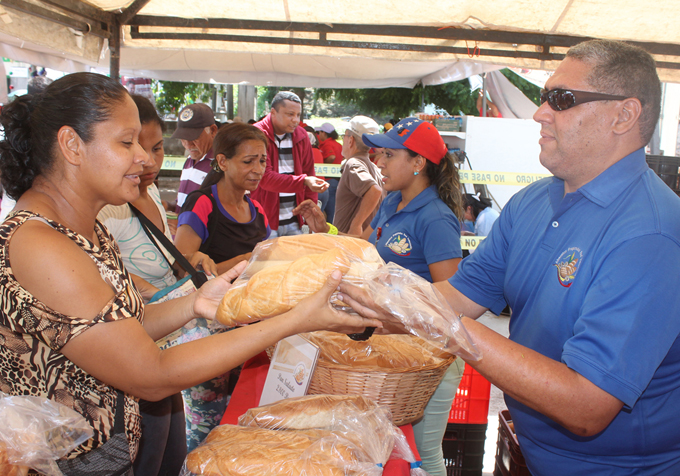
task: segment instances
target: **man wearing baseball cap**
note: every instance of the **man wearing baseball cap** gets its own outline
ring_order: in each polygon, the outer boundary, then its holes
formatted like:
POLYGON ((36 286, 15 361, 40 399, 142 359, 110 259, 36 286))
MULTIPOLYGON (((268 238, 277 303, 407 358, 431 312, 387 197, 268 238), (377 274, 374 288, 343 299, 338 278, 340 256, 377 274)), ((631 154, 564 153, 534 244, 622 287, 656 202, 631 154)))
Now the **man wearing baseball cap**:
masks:
MULTIPOLYGON (((332 123, 327 122, 318 127, 314 128, 317 133, 319 148, 322 154, 324 163, 329 164, 341 164, 343 159, 342 146, 337 140, 339 136, 332 123)), ((336 195, 339 182, 339 177, 327 177, 326 180, 329 184, 328 193, 328 201, 326 205, 325 210, 329 222, 333 222, 336 205, 336 195)))
POLYGON ((368 227, 385 195, 382 185, 382 176, 377 166, 369 160, 369 148, 362 140, 362 134, 376 134, 380 131, 378 124, 372 119, 366 116, 358 115, 351 119, 344 135, 342 146, 342 156, 347 159, 342 168, 342 174, 337 188, 335 212, 333 223, 340 232, 352 235, 361 236, 364 230, 368 227))
POLYGON ((211 108, 205 104, 197 103, 185 106, 180 112, 178 119, 177 128, 171 137, 175 139, 180 139, 182 144, 190 155, 186 160, 181 174, 177 200, 175 204, 169 204, 168 209, 179 213, 188 194, 199 188, 205 177, 210 170, 213 158, 212 144, 218 128, 215 122, 214 114, 211 108))

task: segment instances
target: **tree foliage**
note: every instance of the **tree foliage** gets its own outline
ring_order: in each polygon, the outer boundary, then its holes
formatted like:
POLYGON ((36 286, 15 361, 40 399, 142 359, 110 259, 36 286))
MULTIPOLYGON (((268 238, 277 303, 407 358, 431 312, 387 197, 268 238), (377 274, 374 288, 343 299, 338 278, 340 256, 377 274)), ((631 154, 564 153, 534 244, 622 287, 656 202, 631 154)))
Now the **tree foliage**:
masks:
MULTIPOLYGON (((479 115, 476 105, 477 94, 471 91, 469 80, 465 80, 427 87, 418 84, 414 89, 398 88, 370 89, 316 89, 314 99, 329 102, 335 101, 340 104, 351 105, 359 113, 376 116, 382 116, 399 118, 408 116, 420 110, 423 104, 433 104, 437 107, 445 110, 452 115, 458 115, 462 113, 468 115, 479 115)), ((527 81, 508 69, 502 69, 502 73, 531 100, 540 106, 540 88, 527 81)))
MULTIPOLYGON (((418 85, 414 88, 354 89, 323 89, 257 86, 257 118, 269 113, 266 106, 270 104, 277 92, 284 90, 295 92, 301 99, 303 104, 303 118, 312 114, 323 117, 352 116, 358 114, 364 114, 378 118, 399 118, 406 117, 420 110, 423 104, 432 104, 454 115, 478 115, 476 104, 477 95, 471 91, 469 80, 465 80, 433 86, 418 85)), ((154 92, 157 98, 156 105, 161 112, 175 114, 186 104, 197 102, 206 102, 210 99, 211 85, 207 84, 164 81, 154 81, 154 92)), ((540 89, 508 69, 502 69, 502 73, 535 104, 540 105, 540 89)))
POLYGON ((166 114, 177 114, 184 105, 199 102, 206 102, 210 99, 211 93, 211 85, 202 83, 191 83, 167 81, 158 80, 153 82, 153 88, 156 98, 156 106, 159 111, 166 114))
POLYGON ((515 73, 509 69, 505 68, 500 71, 504 76, 533 102, 538 106, 540 106, 540 88, 532 83, 531 83, 515 73))
POLYGON ((471 92, 468 80, 464 80, 435 86, 427 86, 417 85, 414 89, 400 88, 368 89, 317 89, 316 94, 319 99, 327 101, 334 97, 340 103, 350 104, 355 106, 357 110, 364 114, 371 115, 394 117, 406 117, 421 109, 423 104, 434 104, 439 108, 443 108, 451 114, 458 114, 462 112, 466 114, 474 114, 476 97, 471 92))

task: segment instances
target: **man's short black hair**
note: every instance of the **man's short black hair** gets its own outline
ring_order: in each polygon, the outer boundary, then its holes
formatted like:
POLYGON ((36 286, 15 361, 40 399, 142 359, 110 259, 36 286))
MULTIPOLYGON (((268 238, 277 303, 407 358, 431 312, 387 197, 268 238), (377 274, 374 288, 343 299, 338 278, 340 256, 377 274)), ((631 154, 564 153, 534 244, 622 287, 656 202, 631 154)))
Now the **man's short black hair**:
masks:
POLYGON ((277 111, 278 111, 278 107, 282 102, 286 100, 300 104, 302 103, 298 95, 290 91, 281 91, 276 94, 271 103, 271 107, 277 111))

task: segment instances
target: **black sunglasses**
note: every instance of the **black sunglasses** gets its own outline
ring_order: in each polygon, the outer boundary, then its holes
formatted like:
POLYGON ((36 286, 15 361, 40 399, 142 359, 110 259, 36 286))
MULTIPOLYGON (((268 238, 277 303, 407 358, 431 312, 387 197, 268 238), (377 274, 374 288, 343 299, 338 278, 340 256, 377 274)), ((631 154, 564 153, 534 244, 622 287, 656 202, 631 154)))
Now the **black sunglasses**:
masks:
POLYGON ((625 96, 612 95, 593 92, 582 91, 562 89, 554 89, 547 91, 542 89, 540 95, 540 99, 541 105, 547 101, 550 107, 556 111, 562 111, 585 103, 594 101, 617 100, 623 100, 628 98, 625 96))

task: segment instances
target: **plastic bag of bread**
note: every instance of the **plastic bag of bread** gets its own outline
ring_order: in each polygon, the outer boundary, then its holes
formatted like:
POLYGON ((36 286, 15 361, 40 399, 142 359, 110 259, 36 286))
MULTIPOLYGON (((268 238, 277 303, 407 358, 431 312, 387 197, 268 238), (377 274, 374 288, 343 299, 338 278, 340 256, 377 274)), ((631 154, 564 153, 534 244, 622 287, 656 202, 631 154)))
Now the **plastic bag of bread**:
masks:
POLYGON ((410 476, 429 476, 429 473, 422 469, 422 461, 417 460, 405 436, 400 428, 396 428, 394 442, 395 440, 394 447, 389 459, 392 460, 403 460, 409 463, 411 467, 410 470, 410 476))
POLYGON ((425 340, 412 335, 373 335, 368 341, 355 341, 343 334, 324 331, 302 334, 306 339, 315 344, 320 348, 319 360, 324 362, 353 368, 384 369, 412 369, 437 364, 442 361, 450 358, 450 354, 425 340))
POLYGON ((9 458, 6 447, 4 443, 0 443, 0 475, 7 476, 26 476, 28 473, 28 466, 20 466, 10 463, 9 458))
POLYGON ((10 396, 0 393, 0 445, 5 451, 0 451, 0 469, 7 471, 0 474, 10 474, 15 470, 17 475, 22 474, 16 468, 8 469, 9 465, 26 466, 49 476, 61 476, 62 474, 55 461, 65 456, 76 447, 92 437, 93 431, 82 416, 63 405, 43 397, 20 396, 10 396))
POLYGON ((481 359, 481 355, 460 320, 441 293, 429 282, 416 274, 392 262, 366 275, 364 286, 377 304, 399 319, 411 333, 434 344, 440 349, 455 355, 463 355, 465 360, 475 361, 481 359))
POLYGON ((381 468, 370 462, 365 452, 355 444, 328 430, 273 430, 254 427, 245 427, 230 425, 222 425, 213 429, 203 443, 188 455, 181 476, 199 475, 204 476, 297 476, 301 475, 310 476, 379 476, 382 472, 381 468))
MULTIPOLYGON (((350 237, 321 234, 304 234, 293 236, 279 237, 259 243, 254 250, 248 265, 242 274, 236 280, 219 305, 216 317, 221 324, 231 327, 241 324, 246 324, 283 313, 293 308, 298 302, 320 290, 333 270, 340 269, 344 275, 342 279, 360 285, 364 275, 378 269, 384 263, 373 245, 364 240, 350 237)), ((341 302, 335 301, 341 307, 341 302)))
POLYGON ((385 465, 394 447, 396 428, 393 424, 391 413, 388 407, 379 405, 362 396, 356 395, 312 395, 292 398, 250 409, 239 418, 239 425, 277 430, 299 430, 316 429, 329 430, 362 448, 372 462, 377 465, 385 465))

